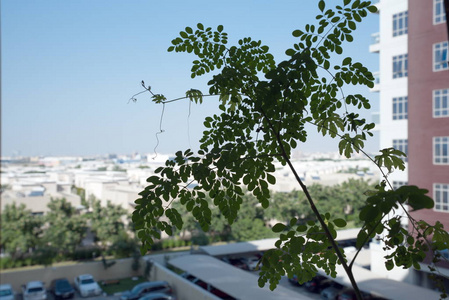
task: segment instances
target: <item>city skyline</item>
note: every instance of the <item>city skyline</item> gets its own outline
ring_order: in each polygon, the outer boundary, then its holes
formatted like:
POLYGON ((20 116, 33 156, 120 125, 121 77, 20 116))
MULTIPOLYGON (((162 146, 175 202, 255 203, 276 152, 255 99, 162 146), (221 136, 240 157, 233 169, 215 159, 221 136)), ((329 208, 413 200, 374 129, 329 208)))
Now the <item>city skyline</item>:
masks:
MULTIPOLYGON (((186 3, 155 3, 144 1, 134 1, 126 4, 115 1, 82 1, 72 2, 48 1, 41 3, 26 1, 4 1, 2 7, 2 156, 20 155, 27 156, 95 155, 106 153, 152 153, 157 145, 156 133, 162 128, 164 133, 158 135, 159 144, 155 151, 162 153, 173 153, 180 149, 192 148, 197 150, 204 117, 218 111, 216 107, 217 99, 207 98, 201 106, 184 102, 166 106, 161 128, 160 123, 162 107, 150 102, 148 93, 139 95, 135 104, 129 98, 142 90, 141 81, 151 86, 154 93, 164 93, 169 99, 182 96, 192 87, 206 92, 207 75, 194 80, 190 80, 190 66, 195 56, 167 52, 170 42, 187 26, 194 26, 199 22, 216 29, 221 23, 230 36, 230 44, 235 44, 238 39, 249 36, 269 46, 277 61, 287 58, 283 52, 295 42, 291 32, 315 21, 314 16, 319 13, 317 4, 308 1, 258 2, 240 2, 232 1, 220 6, 204 1, 196 1, 186 3)), ((378 20, 372 15, 358 25, 354 43, 344 45, 344 55, 360 61, 374 72, 378 65, 377 55, 367 53, 372 34, 378 26, 378 20)), ((310 134, 308 142, 296 149, 305 152, 338 152, 338 141, 324 140, 317 134, 310 134)), ((369 98, 374 109, 362 114, 371 122, 371 113, 378 111, 378 96, 358 87, 347 87, 344 93, 360 93, 369 98)), ((367 150, 373 152, 379 148, 378 139, 374 138, 367 145, 367 150)))

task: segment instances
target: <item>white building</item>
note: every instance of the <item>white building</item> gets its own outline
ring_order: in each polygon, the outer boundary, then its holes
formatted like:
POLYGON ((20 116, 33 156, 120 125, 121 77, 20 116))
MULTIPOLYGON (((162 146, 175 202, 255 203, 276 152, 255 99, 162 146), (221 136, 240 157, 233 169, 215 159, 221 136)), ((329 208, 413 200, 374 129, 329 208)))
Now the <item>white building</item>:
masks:
MULTIPOLYGON (((408 0, 381 0, 377 4, 380 21, 380 31, 373 34, 373 41, 369 51, 373 53, 379 53, 379 63, 378 82, 371 92, 380 92, 380 121, 377 127, 380 134, 380 149, 392 147, 403 152, 408 156, 408 0)), ((370 245, 372 260, 371 271, 385 277, 401 281, 412 282, 413 280, 410 272, 401 268, 396 268, 391 271, 387 271, 382 258, 388 253, 383 250, 384 246, 381 242, 375 242, 370 245)), ((408 161, 406 157, 405 162, 405 171, 396 170, 387 176, 394 189, 408 183, 408 161)), ((403 226, 407 228, 408 220, 401 211, 395 211, 403 216, 403 226)))
MULTIPOLYGON (((378 78, 379 82, 371 91, 380 93, 380 122, 377 128, 380 132, 380 149, 393 147, 408 154, 407 114, 408 113, 407 104, 408 97, 407 93, 408 57, 407 40, 408 18, 408 0, 381 0, 377 5, 379 9, 380 25, 380 31, 373 34, 373 41, 370 47, 370 52, 379 53, 379 69, 378 78)), ((388 176, 389 179, 395 188, 408 183, 407 167, 406 162, 406 171, 396 171, 388 176)))

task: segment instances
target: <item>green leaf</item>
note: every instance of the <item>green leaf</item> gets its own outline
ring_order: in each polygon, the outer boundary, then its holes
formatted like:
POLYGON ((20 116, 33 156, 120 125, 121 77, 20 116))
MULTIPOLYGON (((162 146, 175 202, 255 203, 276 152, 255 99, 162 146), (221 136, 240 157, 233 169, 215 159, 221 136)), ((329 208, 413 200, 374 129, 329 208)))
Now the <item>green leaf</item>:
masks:
POLYGON ((351 30, 355 30, 356 28, 356 23, 352 21, 348 21, 348 26, 351 30))
POLYGON ((187 37, 188 39, 188 34, 186 32, 182 31, 181 30, 180 35, 181 37, 186 39, 187 37))
POLYGON ((378 10, 376 6, 372 5, 373 6, 370 6, 367 8, 369 12, 374 13, 376 13, 378 10))
POLYGON ((353 58, 347 57, 343 60, 342 65, 349 65, 351 63, 352 59, 353 58))
POLYGON ((332 24, 333 23, 335 23, 339 21, 340 19, 341 18, 337 16, 331 19, 332 24))
POLYGON ((325 2, 324 0, 320 0, 318 4, 318 6, 321 12, 324 12, 325 6, 325 2))
POLYGON ((224 28, 223 25, 218 25, 217 30, 218 32, 222 32, 224 28))
POLYGON ((278 223, 276 224, 272 227, 272 231, 276 233, 278 233, 284 231, 286 227, 287 226, 281 223, 278 223))
POLYGON ((346 226, 347 224, 347 223, 344 219, 338 218, 340 219, 335 219, 333 222, 336 226, 342 228, 346 226))
POLYGON ((361 209, 359 216, 361 220, 367 222, 367 223, 371 222, 380 216, 381 212, 379 208, 376 206, 372 206, 368 205, 361 209))
POLYGON ((272 185, 274 185, 276 182, 276 178, 272 175, 268 173, 267 174, 267 181, 272 185))
POLYGON ((388 271, 390 271, 394 268, 394 264, 393 260, 390 259, 385 262, 385 266, 388 271))
POLYGON ((363 247, 367 240, 368 235, 367 234, 365 231, 361 230, 358 234, 356 242, 356 247, 357 249, 361 249, 363 247))
POLYGON ((294 37, 299 37, 303 35, 303 32, 300 30, 294 30, 292 34, 294 37))

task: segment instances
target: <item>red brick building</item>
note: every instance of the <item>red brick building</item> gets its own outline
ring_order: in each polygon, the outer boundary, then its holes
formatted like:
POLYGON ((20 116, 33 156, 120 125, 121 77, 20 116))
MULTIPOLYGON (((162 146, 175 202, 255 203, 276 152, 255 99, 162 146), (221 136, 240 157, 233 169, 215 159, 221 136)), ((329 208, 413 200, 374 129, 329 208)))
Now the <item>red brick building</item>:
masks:
MULTIPOLYGON (((408 7, 408 108, 408 177, 410 185, 415 185, 429 190, 429 194, 435 201, 435 209, 423 210, 411 214, 416 218, 424 220, 432 224, 437 220, 444 224, 445 229, 449 231, 449 56, 448 35, 443 0, 408 0, 408 7)), ((417 274, 424 283, 428 280, 421 274, 417 274)))

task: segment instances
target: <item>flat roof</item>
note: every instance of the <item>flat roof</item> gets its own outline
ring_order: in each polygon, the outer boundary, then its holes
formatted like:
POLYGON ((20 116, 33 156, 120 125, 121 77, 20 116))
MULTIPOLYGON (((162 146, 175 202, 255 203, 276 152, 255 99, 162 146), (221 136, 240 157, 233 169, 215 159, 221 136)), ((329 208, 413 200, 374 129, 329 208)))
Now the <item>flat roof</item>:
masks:
POLYGON ((251 300, 255 299, 262 300, 285 300, 298 299, 311 300, 313 299, 288 289, 279 285, 274 291, 270 291, 267 284, 263 289, 258 286, 258 276, 239 269, 210 256, 198 254, 178 257, 168 261, 168 263, 208 283, 218 289, 237 299, 242 300, 246 299, 251 300))
MULTIPOLYGON (((381 277, 370 271, 356 265, 353 265, 352 269, 355 278, 359 287, 362 291, 366 292, 389 299, 402 300, 440 299, 440 293, 432 290, 407 283, 381 277)), ((346 286, 352 286, 341 264, 336 266, 337 274, 337 278, 332 278, 326 275, 326 276, 337 282, 346 286)), ((320 271, 324 276, 324 272, 320 271)))
POLYGON ((245 242, 231 243, 222 245, 208 246, 200 246, 199 249, 200 252, 213 256, 229 255, 253 252, 264 251, 275 248, 275 243, 279 238, 274 238, 270 239, 266 239, 245 242))
MULTIPOLYGON (((275 243, 279 238, 273 238, 271 239, 267 239, 245 242, 231 243, 223 245, 207 246, 203 246, 199 247, 199 252, 213 256, 218 256, 249 253, 251 252, 266 251, 275 248, 275 243)), ((355 228, 353 229, 349 229, 337 231, 337 236, 336 240, 341 241, 353 239, 356 239, 360 228, 355 228)))

